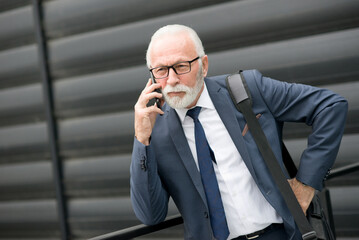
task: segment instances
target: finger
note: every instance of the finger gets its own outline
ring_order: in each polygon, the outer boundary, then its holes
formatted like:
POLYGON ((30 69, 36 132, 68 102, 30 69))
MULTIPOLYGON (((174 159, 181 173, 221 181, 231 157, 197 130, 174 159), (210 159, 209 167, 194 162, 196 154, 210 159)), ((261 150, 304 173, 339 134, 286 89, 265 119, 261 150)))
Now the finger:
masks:
POLYGON ((149 87, 152 83, 152 81, 150 77, 147 83, 145 88, 149 87))
POLYGON ((135 115, 139 116, 139 119, 144 117, 145 116, 150 116, 154 114, 164 114, 164 112, 154 104, 154 105, 143 108, 137 108, 139 107, 135 106, 135 115))
POLYGON ((150 93, 145 96, 149 97, 149 99, 156 98, 162 99, 163 98, 163 94, 155 91, 154 91, 150 93))
POLYGON ((150 93, 143 95, 142 99, 143 103, 148 104, 148 103, 150 100, 155 98, 162 99, 163 95, 161 93, 155 92, 150 92, 150 93))
POLYGON ((164 113, 161 109, 156 106, 156 104, 154 104, 154 105, 147 108, 148 111, 151 112, 160 114, 164 114, 164 113))
POLYGON ((146 93, 141 94, 135 106, 135 110, 136 109, 140 110, 138 109, 146 108, 148 104, 151 99, 157 98, 161 100, 162 100, 163 95, 161 93, 155 92, 151 92, 147 94, 144 94, 146 93))
POLYGON ((154 103, 154 106, 160 109, 162 111, 158 113, 162 116, 164 113, 162 109, 161 101, 161 99, 159 103, 157 102, 154 103))
POLYGON ((153 92, 155 89, 160 88, 161 88, 161 84, 157 83, 152 83, 152 82, 151 78, 149 78, 146 84, 146 85, 142 90, 142 94, 145 93, 153 92))
POLYGON ((157 89, 161 89, 161 84, 157 83, 154 83, 152 84, 145 89, 145 93, 149 93, 155 91, 157 89))
POLYGON ((148 91, 145 90, 147 89, 152 85, 152 81, 151 78, 149 78, 147 83, 146 84, 146 85, 143 89, 142 91, 143 93, 148 91))

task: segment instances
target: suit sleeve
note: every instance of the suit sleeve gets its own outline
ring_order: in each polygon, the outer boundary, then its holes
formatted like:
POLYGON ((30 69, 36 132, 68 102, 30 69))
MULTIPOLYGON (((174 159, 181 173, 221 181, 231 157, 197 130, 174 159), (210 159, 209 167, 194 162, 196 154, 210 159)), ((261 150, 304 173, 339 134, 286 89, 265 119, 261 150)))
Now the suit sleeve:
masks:
POLYGON ((334 163, 338 152, 344 129, 348 108, 348 102, 342 97, 329 90, 323 89, 301 84, 292 84, 279 81, 264 77, 257 71, 251 71, 256 80, 257 88, 268 107, 276 120, 282 122, 303 122, 312 127, 312 132, 308 137, 308 144, 301 157, 297 175, 297 179, 305 184, 313 187, 318 190, 323 189, 323 180, 334 163))
POLYGON ((163 221, 167 215, 169 195, 163 187, 159 176, 157 172, 157 166, 154 154, 151 146, 146 146, 141 143, 135 138, 130 169, 131 200, 135 214, 140 221, 147 225, 153 225, 163 221))

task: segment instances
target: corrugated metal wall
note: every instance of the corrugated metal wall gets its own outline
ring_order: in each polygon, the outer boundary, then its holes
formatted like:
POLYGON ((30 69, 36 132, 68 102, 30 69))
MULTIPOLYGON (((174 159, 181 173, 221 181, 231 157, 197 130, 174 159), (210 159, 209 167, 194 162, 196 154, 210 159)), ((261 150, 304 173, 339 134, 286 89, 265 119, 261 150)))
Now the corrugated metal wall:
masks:
MULTIPOLYGON (((129 196, 129 167, 133 136, 133 106, 149 75, 145 66, 145 51, 151 35, 158 28, 166 24, 179 23, 193 27, 202 39, 210 61, 210 75, 234 72, 238 69, 256 68, 266 75, 281 80, 311 84, 331 89, 341 94, 349 100, 349 116, 336 167, 359 161, 359 122, 359 2, 355 0, 300 0, 253 0, 231 1, 199 0, 166 1, 162 0, 56 0, 43 2, 44 18, 44 28, 47 38, 50 71, 53 82, 56 118, 58 126, 60 155, 64 171, 65 198, 68 208, 68 222, 72 239, 83 239, 138 224, 131 207, 129 196)), ((0 239, 61 239, 44 103, 43 90, 39 64, 38 45, 35 38, 33 8, 30 0, 0 0, 0 239)), ((353 174, 327 183, 331 190, 337 234, 341 236, 359 236, 359 174, 353 174)), ((306 144, 305 138, 310 129, 301 125, 288 124, 285 129, 286 143, 297 160, 306 144)), ((152 236, 181 239, 181 226, 152 236)))

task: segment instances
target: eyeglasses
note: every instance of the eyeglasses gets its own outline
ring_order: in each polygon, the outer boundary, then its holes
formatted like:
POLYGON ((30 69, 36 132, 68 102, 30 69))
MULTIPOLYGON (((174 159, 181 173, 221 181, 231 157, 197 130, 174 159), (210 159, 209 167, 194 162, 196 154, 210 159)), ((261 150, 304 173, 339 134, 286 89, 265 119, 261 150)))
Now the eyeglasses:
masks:
POLYGON ((182 75, 190 72, 191 70, 191 63, 199 59, 199 56, 194 59, 190 61, 185 61, 177 63, 171 66, 162 66, 150 69, 150 71, 156 79, 160 79, 168 77, 169 73, 169 69, 172 68, 177 75, 182 75))

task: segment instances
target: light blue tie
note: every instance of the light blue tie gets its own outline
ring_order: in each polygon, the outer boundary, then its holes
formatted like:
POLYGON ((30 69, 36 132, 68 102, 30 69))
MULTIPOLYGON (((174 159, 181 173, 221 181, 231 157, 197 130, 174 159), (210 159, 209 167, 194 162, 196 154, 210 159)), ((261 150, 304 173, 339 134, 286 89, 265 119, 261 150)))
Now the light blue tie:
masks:
POLYGON ((212 151, 208 143, 202 126, 199 120, 198 121, 198 116, 201 110, 201 107, 196 107, 187 111, 187 115, 191 117, 194 121, 195 129, 195 138, 198 161, 202 183, 204 187, 205 192, 210 215, 210 220, 214 236, 218 240, 226 240, 229 234, 227 223, 219 189, 218 184, 214 170, 212 161, 216 162, 212 151))

